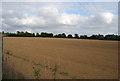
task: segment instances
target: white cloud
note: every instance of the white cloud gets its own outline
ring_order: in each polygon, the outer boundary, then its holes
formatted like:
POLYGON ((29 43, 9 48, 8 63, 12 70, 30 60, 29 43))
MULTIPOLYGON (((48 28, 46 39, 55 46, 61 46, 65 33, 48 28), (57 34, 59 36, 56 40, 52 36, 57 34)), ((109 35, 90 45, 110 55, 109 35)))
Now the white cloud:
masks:
POLYGON ((68 14, 64 13, 60 15, 58 19, 58 21, 60 24, 71 25, 76 25, 85 21, 86 18, 76 14, 68 14))
MULTIPOLYGON (((45 20, 43 18, 39 17, 26 17, 28 18, 24 18, 20 20, 21 24, 23 24, 25 26, 38 26, 45 25, 45 20)), ((18 19, 18 21, 19 21, 19 20, 18 19)))
MULTIPOLYGON (((25 3, 21 4, 20 3, 21 7, 18 7, 19 3, 7 3, 3 4, 3 24, 4 30, 12 32, 13 30, 14 32, 17 30, 27 30, 31 32, 41 32, 43 31, 57 33, 63 32, 68 33, 77 33, 81 34, 82 33, 86 33, 90 34, 96 32, 106 33, 113 32, 117 32, 117 15, 114 14, 108 10, 109 11, 103 11, 96 14, 86 15, 84 15, 84 16, 80 13, 84 11, 82 11, 79 13, 70 13, 66 11, 68 10, 75 9, 79 12, 79 7, 78 9, 78 11, 76 8, 78 7, 81 5, 77 4, 77 7, 76 6, 76 4, 74 8, 74 2, 72 5, 68 3, 67 5, 61 3, 62 7, 57 5, 57 7, 54 2, 53 5, 40 5, 37 3, 25 3)), ((90 11, 93 12, 95 11, 90 11)))
POLYGON ((55 17, 59 15, 58 9, 53 7, 42 7, 39 11, 39 15, 42 16, 40 15, 47 17, 55 17))
POLYGON ((111 13, 109 12, 105 12, 107 13, 102 13, 101 16, 102 16, 104 21, 109 24, 113 21, 114 15, 111 13))
POLYGON ((120 0, 91 0, 93 1, 89 0, 5 0, 1 2, 118 2, 120 0))
POLYGON ((98 27, 101 28, 106 28, 107 27, 108 29, 108 25, 110 27, 112 27, 114 24, 115 28, 117 23, 114 23, 118 21, 117 20, 116 15, 113 14, 109 12, 104 12, 94 15, 90 16, 88 19, 85 24, 89 26, 85 26, 87 27, 92 26, 98 28, 98 27))

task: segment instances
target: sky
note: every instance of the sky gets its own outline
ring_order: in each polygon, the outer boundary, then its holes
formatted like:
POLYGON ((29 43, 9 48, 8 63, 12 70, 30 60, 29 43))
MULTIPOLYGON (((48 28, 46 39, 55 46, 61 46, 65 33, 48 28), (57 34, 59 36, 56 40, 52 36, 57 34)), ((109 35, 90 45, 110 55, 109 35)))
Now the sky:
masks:
POLYGON ((102 35, 109 34, 117 34, 118 32, 118 3, 116 2, 3 2, 2 5, 2 30, 6 32, 26 31, 34 33, 40 32, 38 33, 44 32, 48 32, 56 34, 60 33, 73 34, 77 33, 78 34, 84 35, 84 34, 88 35, 97 34, 104 34, 102 35))

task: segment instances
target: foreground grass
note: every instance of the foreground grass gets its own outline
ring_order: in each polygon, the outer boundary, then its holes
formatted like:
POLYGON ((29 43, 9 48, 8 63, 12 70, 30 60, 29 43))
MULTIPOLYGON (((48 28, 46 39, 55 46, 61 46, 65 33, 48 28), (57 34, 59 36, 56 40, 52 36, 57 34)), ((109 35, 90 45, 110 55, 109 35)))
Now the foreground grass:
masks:
MULTIPOLYGON (((20 59, 24 61, 32 63, 34 66, 30 66, 33 68, 33 71, 35 79, 40 79, 42 74, 42 70, 44 70, 41 68, 45 68, 50 71, 52 76, 53 76, 53 79, 56 79, 56 75, 59 75, 57 74, 64 76, 68 75, 70 73, 66 72, 60 72, 59 67, 56 63, 53 67, 51 67, 47 65, 41 65, 43 64, 39 62, 39 63, 34 62, 36 61, 32 61, 26 58, 19 56, 14 55, 11 51, 7 50, 6 52, 5 50, 5 54, 9 55, 10 56, 14 57, 18 59, 20 59), (37 67, 37 68, 36 69, 36 67, 37 67)), ((8 74, 3 75, 3 76, 5 79, 9 78, 13 78, 13 80, 16 75, 15 73, 12 74, 12 75, 8 73, 8 74)), ((13 68, 9 68, 9 70, 12 70, 13 72, 15 71, 11 69, 15 69, 13 68)), ((9 66, 4 66, 7 67, 9 66)), ((5 73, 7 73, 6 71, 5 73)), ((5 65, 5 64, 4 63, 4 65, 5 65)))

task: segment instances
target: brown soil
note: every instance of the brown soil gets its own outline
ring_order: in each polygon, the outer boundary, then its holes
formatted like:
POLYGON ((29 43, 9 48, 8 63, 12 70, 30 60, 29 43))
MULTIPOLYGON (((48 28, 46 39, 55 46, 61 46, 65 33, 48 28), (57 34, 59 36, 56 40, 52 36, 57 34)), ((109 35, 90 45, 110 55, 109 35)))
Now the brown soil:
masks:
MULTIPOLYGON (((4 37, 3 41, 4 49, 4 53, 6 50, 10 50, 14 55, 22 57, 31 60, 29 61, 34 61, 38 63, 40 63, 44 66, 47 65, 48 67, 52 67, 55 65, 57 65, 59 70, 56 76, 57 79, 65 79, 63 78, 72 79, 114 79, 118 78, 118 43, 117 41, 113 41, 95 40, 70 39, 60 38, 54 38, 26 37, 4 37), (64 76, 59 74, 59 72, 69 72, 67 73, 69 74, 64 76)), ((37 67, 30 62, 25 61, 21 59, 16 58, 12 56, 10 56, 10 63, 15 66, 14 67, 15 70, 23 74, 27 79, 31 79, 35 78, 34 73, 33 66, 36 68, 40 68, 41 72, 41 76, 38 78, 45 79, 52 79, 53 77, 51 70, 47 69, 49 68, 41 67, 37 67)))

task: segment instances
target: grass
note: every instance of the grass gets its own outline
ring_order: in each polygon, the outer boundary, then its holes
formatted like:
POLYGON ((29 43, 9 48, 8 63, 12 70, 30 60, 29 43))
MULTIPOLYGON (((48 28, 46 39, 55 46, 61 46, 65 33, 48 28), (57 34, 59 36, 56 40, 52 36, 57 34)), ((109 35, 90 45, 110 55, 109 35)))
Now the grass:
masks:
POLYGON ((33 61, 32 62, 33 64, 37 66, 42 66, 42 64, 41 63, 37 63, 33 61))
POLYGON ((34 67, 33 66, 34 73, 34 77, 35 75, 36 79, 40 79, 41 73, 41 69, 37 69, 34 67))
POLYGON ((68 75, 68 72, 60 72, 61 75, 68 75))
POLYGON ((61 72, 59 73, 59 68, 55 63, 54 67, 50 67, 47 65, 43 66, 40 62, 38 63, 34 62, 36 61, 31 61, 25 58, 18 56, 14 55, 11 51, 8 50, 4 53, 6 54, 14 57, 25 61, 30 62, 34 65, 36 66, 34 67, 33 67, 34 73, 34 75, 36 79, 40 79, 40 77, 42 74, 41 75, 42 69, 40 69, 40 67, 44 68, 46 68, 51 71, 51 73, 53 77, 53 79, 56 79, 56 75, 58 74, 63 75, 63 76, 68 75, 68 72, 61 72), (38 69, 36 68, 35 67, 39 67, 38 69))
POLYGON ((12 53, 8 50, 7 49, 6 54, 13 56, 12 55, 12 53))
POLYGON ((54 79, 56 79, 56 75, 58 71, 58 66, 56 64, 52 69, 53 74, 52 74, 54 79))

